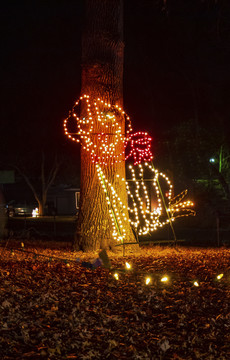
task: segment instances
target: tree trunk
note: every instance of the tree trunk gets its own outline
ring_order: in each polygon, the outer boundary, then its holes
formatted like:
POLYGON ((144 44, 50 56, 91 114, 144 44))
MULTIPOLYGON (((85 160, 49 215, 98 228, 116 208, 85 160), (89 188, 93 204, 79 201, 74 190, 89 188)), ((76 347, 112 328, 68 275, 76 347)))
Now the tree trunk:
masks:
POLYGON ((38 201, 38 212, 39 216, 43 216, 44 214, 44 203, 42 201, 38 201))
POLYGON ((7 220, 5 209, 5 200, 3 194, 1 190, 1 187, 0 189, 0 241, 3 238, 5 227, 7 220))
MULTIPOLYGON (((82 49, 82 82, 81 95, 87 94, 92 99, 100 99, 113 105, 123 106, 123 56, 124 52, 123 33, 123 13, 122 0, 86 0, 86 24, 83 36, 82 49)), ((103 248, 114 248, 114 245, 119 243, 114 238, 113 234, 114 228, 111 223, 114 223, 118 233, 123 230, 117 224, 117 218, 120 215, 115 215, 111 205, 107 204, 105 191, 109 192, 111 201, 111 187, 114 188, 122 203, 126 208, 125 210, 127 219, 122 222, 126 233, 124 242, 134 242, 135 239, 128 220, 127 203, 127 198, 125 184, 125 168, 124 143, 121 139, 116 147, 116 157, 121 162, 114 162, 112 158, 105 164, 99 164, 106 180, 110 183, 110 188, 106 185, 106 191, 103 187, 96 169, 96 164, 92 162, 90 151, 81 146, 81 181, 80 204, 76 235, 74 245, 75 249, 81 249, 85 251, 103 248)), ((94 144, 98 145, 100 141, 97 136, 101 132, 105 131, 102 125, 94 119, 94 127, 92 136, 94 144)), ((123 115, 116 119, 122 129, 122 133, 125 134, 125 120, 123 115)), ((114 128, 110 127, 106 129, 111 142, 114 138, 114 128)), ((84 115, 84 108, 81 113, 84 115)))
POLYGON ((45 208, 47 197, 47 193, 48 189, 43 189, 42 195, 39 197, 41 198, 37 198, 38 204, 39 205, 38 210, 39 216, 44 216, 45 214, 45 208))

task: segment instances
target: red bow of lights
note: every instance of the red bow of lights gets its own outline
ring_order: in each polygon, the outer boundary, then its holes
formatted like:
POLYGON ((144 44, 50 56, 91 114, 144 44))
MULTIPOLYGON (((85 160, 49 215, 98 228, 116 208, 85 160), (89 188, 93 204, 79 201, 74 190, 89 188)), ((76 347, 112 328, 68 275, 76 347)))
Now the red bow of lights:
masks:
POLYGON ((124 160, 126 160, 129 158, 133 157, 134 161, 134 165, 139 164, 143 161, 148 162, 152 160, 153 156, 151 150, 151 144, 152 138, 145 132, 138 132, 129 135, 126 140, 125 143, 126 150, 128 153, 124 160))

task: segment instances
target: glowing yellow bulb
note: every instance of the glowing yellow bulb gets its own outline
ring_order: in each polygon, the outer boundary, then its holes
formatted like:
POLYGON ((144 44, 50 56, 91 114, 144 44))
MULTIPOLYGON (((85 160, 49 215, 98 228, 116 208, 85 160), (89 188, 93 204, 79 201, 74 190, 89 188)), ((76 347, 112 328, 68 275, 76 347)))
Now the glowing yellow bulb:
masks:
POLYGON ((127 269, 131 269, 131 265, 127 262, 126 261, 125 265, 127 269))
POLYGON ((145 284, 148 285, 150 284, 151 280, 150 276, 149 278, 148 276, 145 280, 145 284))
POLYGON ((167 276, 165 276, 161 278, 161 282, 167 282, 169 280, 167 276))
POLYGON ((198 281, 195 281, 193 282, 194 286, 199 287, 199 285, 198 281))
POLYGON ((219 280, 225 275, 222 273, 218 275, 217 278, 219 280))
POLYGON ((119 280, 119 276, 118 273, 114 273, 114 278, 117 280, 119 280))

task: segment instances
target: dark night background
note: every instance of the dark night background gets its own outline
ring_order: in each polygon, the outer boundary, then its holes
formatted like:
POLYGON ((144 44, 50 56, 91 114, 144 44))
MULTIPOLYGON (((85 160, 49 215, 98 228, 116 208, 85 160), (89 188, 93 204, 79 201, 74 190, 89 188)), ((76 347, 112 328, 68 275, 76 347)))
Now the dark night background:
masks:
MULTIPOLYGON (((124 67, 124 108, 131 118, 134 130, 148 131, 153 137, 154 154, 156 161, 161 162, 161 156, 166 151, 156 144, 164 143, 165 135, 181 124, 191 121, 197 126, 206 129, 211 127, 223 133, 228 137, 228 126, 230 110, 230 6, 227 1, 177 0, 166 1, 152 0, 124 0, 124 11, 125 62, 124 67)), ((1 162, 13 161, 17 158, 33 157, 36 165, 36 154, 43 149, 47 153, 57 151, 65 155, 66 164, 70 163, 74 165, 75 171, 79 173, 79 146, 66 139, 63 133, 63 121, 80 93, 81 30, 84 17, 84 0, 28 1, 6 1, 1 8, 2 41, 1 46, 1 116, 0 126, 1 148, 1 162)))

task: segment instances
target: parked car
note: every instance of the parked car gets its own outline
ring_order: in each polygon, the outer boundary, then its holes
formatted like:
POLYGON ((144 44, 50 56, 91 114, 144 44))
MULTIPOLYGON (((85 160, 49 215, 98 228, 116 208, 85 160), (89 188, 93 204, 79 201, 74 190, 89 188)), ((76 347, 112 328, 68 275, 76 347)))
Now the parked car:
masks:
POLYGON ((10 203, 6 205, 6 210, 9 217, 20 216, 32 216, 32 213, 33 211, 36 207, 36 205, 18 204, 17 204, 10 203))

